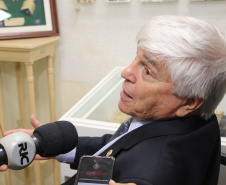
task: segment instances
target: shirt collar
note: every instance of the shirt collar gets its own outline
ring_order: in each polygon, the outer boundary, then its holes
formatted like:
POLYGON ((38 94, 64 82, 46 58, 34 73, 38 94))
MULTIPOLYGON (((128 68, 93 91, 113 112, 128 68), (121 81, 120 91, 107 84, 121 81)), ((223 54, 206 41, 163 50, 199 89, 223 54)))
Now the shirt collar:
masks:
POLYGON ((144 125, 145 124, 152 122, 151 120, 143 120, 135 118, 133 118, 133 119, 128 130, 128 132, 129 132, 137 128, 139 128, 139 127, 144 125))

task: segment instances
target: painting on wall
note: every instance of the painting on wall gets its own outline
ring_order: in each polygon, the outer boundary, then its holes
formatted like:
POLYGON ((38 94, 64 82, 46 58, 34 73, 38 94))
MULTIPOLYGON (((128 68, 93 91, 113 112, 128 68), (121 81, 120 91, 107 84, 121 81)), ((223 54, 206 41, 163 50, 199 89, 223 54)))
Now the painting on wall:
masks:
POLYGON ((0 39, 11 39, 20 38, 39 37, 48 36, 59 35, 58 20, 57 15, 56 4, 55 0, 0 0, 0 39))

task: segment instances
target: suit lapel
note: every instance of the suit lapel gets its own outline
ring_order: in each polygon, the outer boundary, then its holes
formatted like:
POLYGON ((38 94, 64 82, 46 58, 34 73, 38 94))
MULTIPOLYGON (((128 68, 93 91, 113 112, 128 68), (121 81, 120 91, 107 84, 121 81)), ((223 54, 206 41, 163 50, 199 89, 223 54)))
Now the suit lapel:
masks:
MULTIPOLYGON (((170 135, 176 135, 187 134, 201 127, 207 123, 208 122, 204 120, 197 116, 191 116, 193 117, 179 118, 167 121, 158 121, 145 124, 145 125, 134 130, 124 136, 117 141, 111 146, 102 153, 101 156, 105 156, 111 150, 110 155, 112 156, 116 155, 119 151, 124 149, 128 149, 138 143, 147 139, 155 137, 170 135)), ((212 119, 216 119, 215 115, 214 117, 213 115, 212 119)))

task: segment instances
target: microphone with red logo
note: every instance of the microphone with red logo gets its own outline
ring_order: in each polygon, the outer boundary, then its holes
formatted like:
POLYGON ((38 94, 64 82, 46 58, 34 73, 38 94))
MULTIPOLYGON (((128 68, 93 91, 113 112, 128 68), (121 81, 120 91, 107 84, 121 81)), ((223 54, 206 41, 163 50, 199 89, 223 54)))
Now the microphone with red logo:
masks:
POLYGON ((75 127, 72 123, 65 121, 57 121, 57 122, 45 124, 35 129, 32 136, 29 135, 23 132, 17 132, 9 135, 5 137, 0 140, 0 165, 7 164, 9 169, 15 170, 19 170, 24 168, 31 164, 34 159, 35 155, 38 154, 43 157, 52 157, 69 152, 77 146, 78 140, 78 135, 75 127))

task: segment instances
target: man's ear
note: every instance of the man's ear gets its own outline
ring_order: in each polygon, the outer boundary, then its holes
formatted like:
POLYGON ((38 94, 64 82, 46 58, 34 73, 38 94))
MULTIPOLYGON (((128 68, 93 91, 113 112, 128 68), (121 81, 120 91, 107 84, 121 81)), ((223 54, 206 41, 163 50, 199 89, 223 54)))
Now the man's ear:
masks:
POLYGON ((197 111, 199 108, 204 102, 204 100, 200 98, 186 98, 182 103, 181 107, 177 110, 176 115, 179 117, 183 117, 188 115, 191 114, 191 115, 197 113, 197 111))

